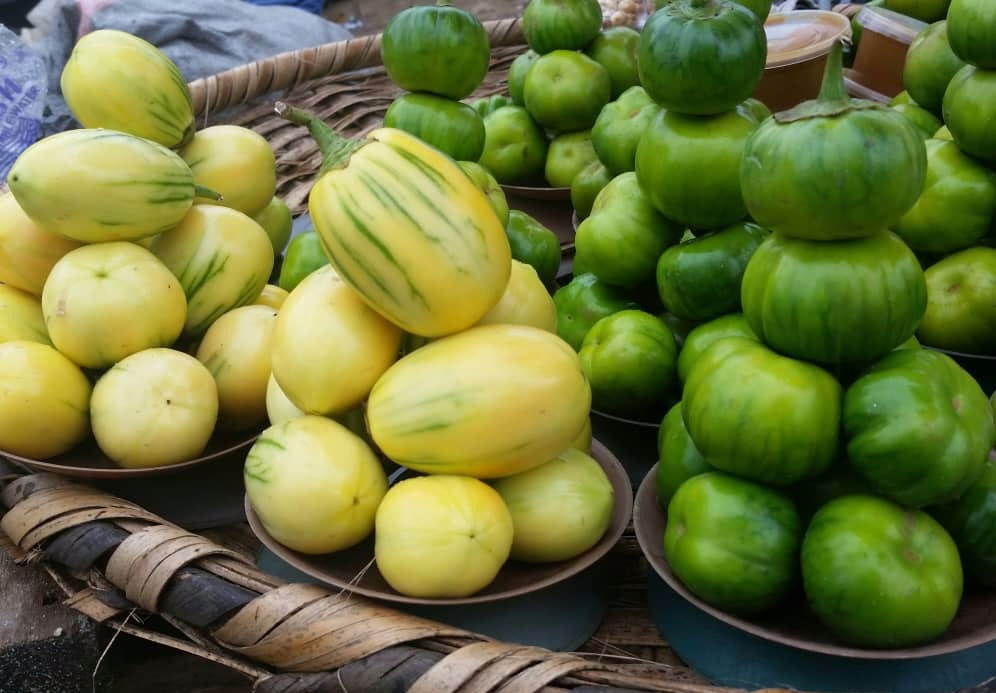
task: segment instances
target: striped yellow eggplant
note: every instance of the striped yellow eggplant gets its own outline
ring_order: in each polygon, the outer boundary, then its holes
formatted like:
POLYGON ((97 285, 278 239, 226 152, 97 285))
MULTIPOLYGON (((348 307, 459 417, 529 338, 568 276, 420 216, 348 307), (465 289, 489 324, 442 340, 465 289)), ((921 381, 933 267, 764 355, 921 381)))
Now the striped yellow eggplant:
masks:
POLYGON ((407 332, 434 338, 463 330, 475 323, 499 301, 510 276, 511 253, 504 229, 486 196, 451 158, 409 134, 395 129, 379 128, 362 140, 346 140, 310 114, 278 103, 277 112, 295 123, 307 125, 326 157, 309 199, 309 213, 332 265, 341 277, 375 310, 407 332))
POLYGON ((36 223, 47 231, 86 243, 141 239, 175 227, 184 217, 199 192, 190 169, 178 154, 154 142, 128 134, 104 129, 81 129, 62 132, 40 140, 21 153, 9 173, 8 185, 20 207, 36 223))
POLYGON ((194 135, 195 127, 191 98, 186 82, 175 64, 161 51, 149 42, 123 31, 103 29, 86 34, 76 44, 61 74, 61 91, 73 114, 84 128, 106 128, 128 133, 151 140, 170 148, 182 146, 194 135))

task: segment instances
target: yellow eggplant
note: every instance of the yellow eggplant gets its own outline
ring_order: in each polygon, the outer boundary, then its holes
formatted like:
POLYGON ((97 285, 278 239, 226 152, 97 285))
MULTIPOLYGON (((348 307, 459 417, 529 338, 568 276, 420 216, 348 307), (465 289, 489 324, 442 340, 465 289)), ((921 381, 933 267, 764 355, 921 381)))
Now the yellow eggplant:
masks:
POLYGON ((121 30, 102 29, 85 34, 76 44, 61 74, 61 91, 68 105, 76 118, 84 128, 105 128, 132 134, 172 148, 186 144, 194 134, 195 126, 191 98, 186 82, 175 64, 161 51, 149 42, 121 30))
POLYGON ((435 338, 464 330, 479 321, 501 298, 510 276, 511 253, 505 232, 487 197, 451 158, 404 131, 380 127, 362 140, 346 140, 312 115, 278 102, 277 111, 287 119, 307 126, 326 157, 317 181, 310 191, 308 211, 334 269, 373 309, 409 333, 435 338))
POLYGON ((40 297, 45 282, 55 263, 67 253, 79 247, 80 243, 46 231, 28 217, 20 207, 12 194, 8 192, 0 195, 0 281, 40 297))

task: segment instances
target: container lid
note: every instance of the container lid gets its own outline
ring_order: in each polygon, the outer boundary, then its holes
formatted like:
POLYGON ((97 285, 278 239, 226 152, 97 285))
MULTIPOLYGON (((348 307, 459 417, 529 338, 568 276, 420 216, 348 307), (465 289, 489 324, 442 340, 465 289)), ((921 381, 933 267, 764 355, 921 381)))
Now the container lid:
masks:
POLYGON ((877 6, 863 8, 856 17, 856 21, 862 28, 907 44, 911 43, 920 32, 927 28, 928 24, 909 16, 877 6))
POLYGON ((851 26, 849 20, 842 14, 828 11, 812 10, 802 10, 782 13, 771 13, 764 25, 767 41, 767 53, 766 68, 774 68, 806 61, 826 55, 838 39, 851 37, 851 26))

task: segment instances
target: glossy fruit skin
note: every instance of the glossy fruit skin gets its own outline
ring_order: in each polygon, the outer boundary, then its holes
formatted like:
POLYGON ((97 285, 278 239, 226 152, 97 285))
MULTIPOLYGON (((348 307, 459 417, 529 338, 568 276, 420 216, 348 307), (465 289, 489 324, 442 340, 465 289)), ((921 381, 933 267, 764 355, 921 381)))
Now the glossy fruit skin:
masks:
POLYGON ((944 18, 948 10, 951 0, 885 0, 884 6, 889 9, 925 22, 935 22, 944 18))
POLYGON ((664 538, 664 551, 672 570, 687 588, 707 603, 729 612, 747 615, 761 612, 777 604, 787 593, 797 578, 799 547, 804 529, 791 500, 780 492, 752 482, 717 472, 708 472, 689 479, 680 486, 668 505, 668 520, 664 538))
POLYGON ((482 117, 470 106, 448 98, 425 93, 407 93, 399 97, 391 104, 384 116, 384 126, 403 130, 414 135, 458 161, 477 161, 484 149, 485 131, 482 117))
POLYGON ((582 221, 575 234, 575 258, 601 280, 609 284, 630 289, 653 280, 656 260, 664 250, 678 241, 682 232, 681 228, 655 211, 632 171, 618 176, 608 183, 596 198, 589 217, 582 221))
POLYGON ((590 215, 595 200, 599 192, 611 181, 612 177, 602 162, 596 159, 588 164, 584 169, 577 174, 571 184, 571 202, 577 217, 580 222, 590 215))
POLYGON ((891 107, 900 113, 916 127, 924 139, 930 138, 942 125, 941 121, 929 111, 913 103, 906 104, 898 104, 891 107))
POLYGON ((752 94, 762 78, 767 55, 767 41, 762 24, 752 12, 741 5, 725 0, 702 2, 695 0, 675 0, 651 15, 642 30, 638 52, 640 82, 652 98, 669 111, 693 115, 716 115, 732 109, 752 94))
POLYGON ((522 30, 530 49, 541 55, 559 49, 575 50, 584 48, 598 35, 602 24, 602 10, 597 0, 530 0, 524 11, 522 19, 522 30))
POLYGON ((626 90, 640 84, 637 66, 637 52, 640 36, 638 31, 626 26, 615 26, 602 31, 585 50, 588 55, 604 66, 609 73, 612 85, 611 99, 616 99, 626 90))
POLYGON ((636 151, 641 137, 661 109, 649 96, 641 86, 634 86, 625 91, 601 110, 592 129, 592 143, 600 160, 613 175, 635 170, 636 151))
POLYGON ((501 224, 507 226, 509 219, 509 209, 505 193, 491 173, 478 163, 470 161, 458 161, 459 165, 471 179, 487 196, 501 224))
POLYGON ((655 481, 658 502, 665 510, 671 499, 680 486, 690 478, 712 470, 696 447, 688 433, 681 412, 680 400, 665 415, 658 430, 658 462, 655 481))
POLYGON ((996 29, 996 6, 984 0, 951 0, 947 15, 949 39, 953 52, 966 62, 987 69, 996 69, 996 46, 993 41, 993 33, 996 29))
POLYGON ((11 192, 0 193, 0 282, 20 289, 40 297, 45 281, 55 263, 68 252, 82 246, 80 242, 47 231, 29 218, 19 206, 11 192))
POLYGON ((197 204, 215 204, 235 209, 250 216, 254 216, 264 209, 274 196, 276 187, 275 154, 267 140, 258 133, 248 128, 234 125, 215 125, 197 131, 191 140, 179 152, 191 170, 196 184, 205 186, 224 197, 218 200, 202 197, 196 199, 197 204))
POLYGON ((590 129, 576 132, 564 133, 556 136, 550 141, 545 166, 545 178, 551 187, 571 187, 575 177, 591 163, 597 161, 597 156, 592 145, 590 129))
POLYGON ((486 29, 472 13, 447 5, 414 6, 401 11, 392 18, 383 32, 381 48, 382 61, 390 78, 404 90, 412 92, 428 92, 453 99, 461 99, 472 93, 483 80, 490 62, 490 47, 486 29))
POLYGON ((294 237, 288 245, 281 267, 278 282, 279 287, 289 292, 293 290, 302 280, 314 271, 323 266, 329 264, 329 260, 323 248, 319 235, 314 230, 308 230, 294 237))
POLYGON ((470 102, 469 106, 475 110, 482 119, 499 108, 510 105, 517 105, 510 97, 502 94, 495 94, 489 97, 480 98, 470 102))
POLYGON ((101 29, 84 34, 76 43, 61 73, 60 84, 62 96, 83 128, 102 128, 129 133, 171 148, 183 145, 194 135, 195 125, 190 93, 186 81, 175 64, 159 49, 147 41, 124 31, 109 29, 101 29))
POLYGON ((893 228, 913 251, 944 254, 972 246, 989 233, 991 224, 996 214, 996 173, 960 151, 954 142, 929 138, 926 142, 928 162, 924 189, 919 199, 893 228))
POLYGON ((996 70, 982 70, 972 65, 965 65, 952 79, 944 95, 943 112, 944 121, 961 151, 996 166, 996 129, 992 125, 996 120, 996 70))
POLYGON ((741 191, 740 172, 742 154, 751 134, 758 126, 752 116, 738 109, 710 117, 689 116, 670 111, 662 111, 654 119, 641 138, 636 151, 635 170, 640 183, 659 212, 675 222, 697 229, 715 229, 730 225, 746 217, 747 211, 741 191))
POLYGON ((743 198, 752 217, 762 226, 786 235, 813 240, 835 240, 865 236, 890 227, 915 203, 922 189, 926 170, 926 154, 921 133, 902 115, 887 106, 858 101, 860 108, 833 117, 813 117, 784 122, 778 120, 789 116, 781 114, 767 120, 753 133, 745 148, 740 173, 743 198))
POLYGON ((687 379, 692 367, 696 361, 707 348, 720 339, 727 337, 743 337, 757 340, 757 336, 753 331, 742 313, 732 313, 714 319, 694 327, 687 334, 682 345, 677 364, 679 380, 684 383, 687 379))
POLYGON ((509 282, 501 299, 477 324, 512 324, 529 325, 555 334, 557 317, 552 297, 532 266, 513 259, 509 282))
POLYGON ((702 322, 739 310, 741 298, 741 282, 749 260, 769 234, 767 230, 749 222, 740 222, 724 229, 706 234, 667 249, 659 258, 656 269, 657 288, 663 304, 668 311, 685 319, 702 322))
POLYGON ((11 341, 28 341, 51 345, 44 319, 41 302, 39 298, 12 286, 0 284, 0 343, 11 341))
POLYGON ((526 74, 523 91, 524 106, 537 122, 546 129, 559 132, 568 132, 591 129, 602 108, 609 102, 611 94, 611 82, 608 71, 600 64, 580 52, 558 49, 537 59, 526 74))
POLYGON ((741 296, 744 315, 754 332, 766 343, 780 352, 799 359, 833 365, 864 365, 884 355, 913 335, 926 307, 926 286, 922 269, 912 251, 892 232, 882 231, 862 239, 832 242, 814 242, 773 234, 760 246, 748 264, 743 277, 741 296))
POLYGON ((506 227, 506 233, 511 249, 513 259, 533 266, 542 281, 549 282, 555 278, 561 262, 561 251, 559 239, 554 233, 535 219, 520 210, 510 210, 509 221, 506 227))
POLYGON ((933 508, 931 512, 948 530, 959 549, 965 574, 979 584, 989 587, 996 587, 996 462, 990 457, 980 478, 960 497, 949 503, 933 508))
POLYGON ((945 19, 932 24, 919 34, 909 46, 903 72, 903 83, 910 97, 916 104, 937 114, 941 112, 944 93, 951 79, 965 64, 952 50, 948 40, 948 24, 945 19))
POLYGON ((509 95, 514 105, 524 105, 524 98, 523 94, 525 79, 527 73, 532 65, 541 55, 532 50, 528 50, 524 53, 519 55, 510 65, 507 79, 509 95))
POLYGON ((371 437, 386 456, 402 465, 423 473, 468 475, 480 478, 496 478, 522 472, 548 461, 568 447, 581 431, 590 411, 591 393, 577 354, 562 339, 542 329, 520 325, 483 325, 437 340, 402 357, 377 382, 368 399, 366 415, 371 437))
POLYGON ((931 350, 897 350, 877 363, 849 387, 844 398, 843 419, 849 461, 879 493, 906 507, 919 508, 953 500, 966 491, 981 475, 996 435, 989 398, 970 375, 945 354, 931 350))
POLYGON ((659 318, 639 310, 623 310, 598 320, 585 335, 579 355, 586 376, 591 386, 594 407, 601 411, 614 414, 634 413, 660 402, 676 378, 675 369, 677 346, 669 329, 659 318))
POLYGON ((485 132, 484 150, 478 162, 488 170, 499 183, 510 184, 533 181, 542 175, 547 157, 548 143, 545 133, 522 106, 507 106, 498 109, 484 118, 485 132))
POLYGON ((803 582, 809 604, 824 623, 848 645, 869 648, 900 648, 927 642, 944 631, 953 619, 962 595, 963 577, 957 547, 942 526, 924 512, 906 510, 883 499, 867 495, 848 495, 832 501, 817 512, 810 523, 802 542, 801 559, 803 582))
POLYGON ((773 486, 786 486, 823 472, 837 456, 842 392, 839 383, 826 371, 813 365, 781 356, 755 340, 741 337, 729 337, 715 342, 701 354, 692 367, 684 386, 682 413, 690 435, 708 463, 719 470, 773 486))
POLYGON ((927 290, 927 308, 918 330, 917 335, 923 344, 955 351, 979 354, 996 354, 996 249, 985 247, 973 247, 951 254, 932 265, 925 271, 927 290))
POLYGON ((626 293, 599 280, 594 274, 576 274, 570 282, 557 290, 554 295, 554 301, 557 308, 557 334, 575 349, 579 350, 588 331, 601 318, 626 309, 638 309, 639 305, 628 297, 626 293))

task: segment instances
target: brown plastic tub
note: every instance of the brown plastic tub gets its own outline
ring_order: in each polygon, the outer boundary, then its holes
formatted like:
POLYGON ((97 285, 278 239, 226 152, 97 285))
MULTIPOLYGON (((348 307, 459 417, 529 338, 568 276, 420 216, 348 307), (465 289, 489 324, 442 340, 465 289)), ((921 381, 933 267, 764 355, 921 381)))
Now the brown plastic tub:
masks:
POLYGON ((847 76, 858 88, 853 91, 867 98, 876 98, 881 101, 891 99, 904 89, 902 74, 908 48, 916 36, 929 25, 923 22, 902 14, 879 7, 866 7, 856 16, 856 21, 862 28, 860 40, 852 69, 847 76))

